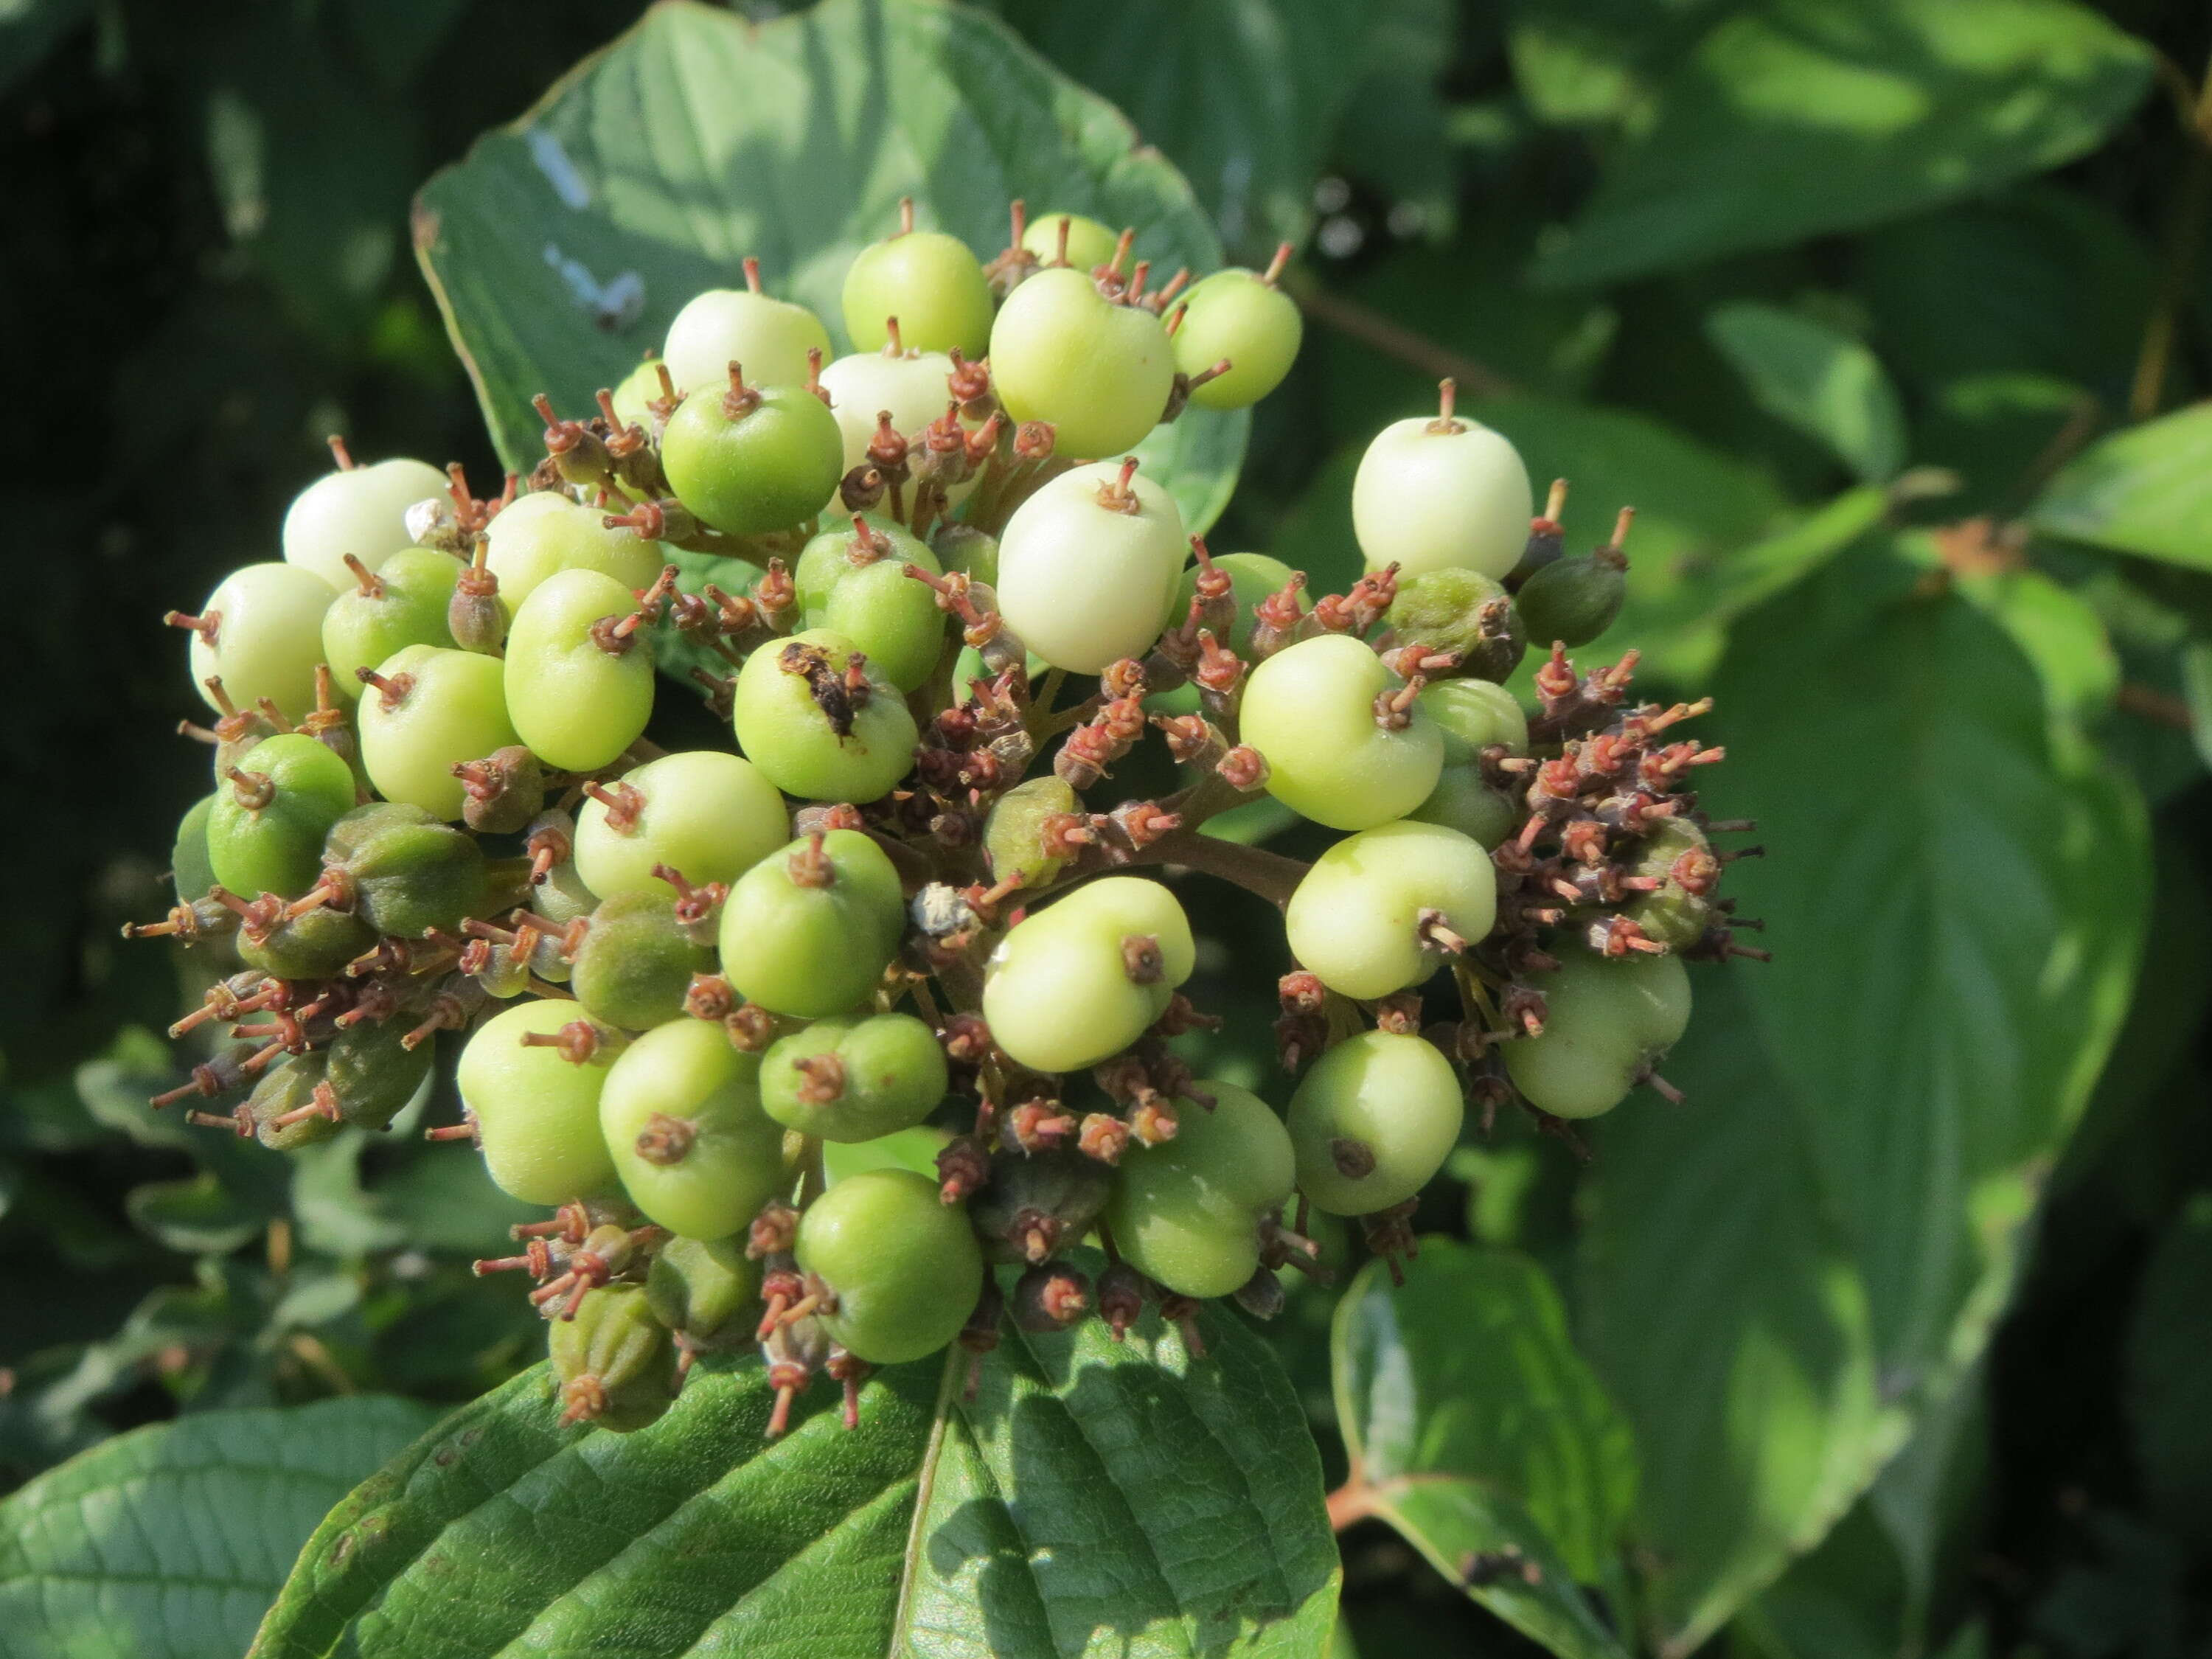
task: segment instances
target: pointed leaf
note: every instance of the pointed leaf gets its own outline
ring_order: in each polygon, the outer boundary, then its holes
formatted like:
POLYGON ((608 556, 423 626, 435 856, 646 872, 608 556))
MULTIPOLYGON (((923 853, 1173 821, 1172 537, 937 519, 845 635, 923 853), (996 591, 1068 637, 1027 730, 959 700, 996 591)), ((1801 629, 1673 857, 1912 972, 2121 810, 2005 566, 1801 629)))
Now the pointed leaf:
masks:
MULTIPOLYGON (((1161 274, 1218 266, 1221 246, 1182 177, 1109 105, 1059 74, 985 15, 916 0, 837 0, 757 27, 721 9, 670 0, 565 79, 520 122, 483 137, 464 162, 435 176, 420 194, 415 225, 418 255, 479 392, 495 445, 508 465, 528 467, 543 452, 530 397, 544 390, 562 410, 588 411, 594 388, 613 385, 660 340, 677 310, 697 291, 738 282, 741 258, 758 255, 772 292, 807 303, 842 339, 841 283, 853 255, 896 226, 900 197, 915 198, 919 222, 958 234, 986 258, 1004 246, 1009 199, 1091 215, 1137 230, 1136 253, 1161 274)), ((1249 416, 1191 410, 1146 451, 1196 532, 1220 512, 1241 460, 1249 416)))
POLYGON ((1540 1267, 1520 1255, 1427 1240, 1403 1285, 1392 1286, 1380 1262, 1365 1267, 1338 1306, 1333 1329, 1338 1418, 1355 1471, 1347 1491, 1500 1617, 1567 1659, 1596 1659, 1624 1651, 1580 1588, 1606 1576, 1634 1500, 1637 1462, 1627 1427, 1570 1340, 1559 1296, 1540 1267))
POLYGON ((1875 0, 1844 8, 1817 0, 1768 0, 1729 12, 1665 80, 1649 113, 1612 151, 1598 188, 1566 240, 1536 266, 1546 283, 1587 285, 1685 266, 1729 252, 1789 245, 1814 234, 1863 227, 2056 166, 2095 148, 2148 87, 2153 55, 2143 45, 2071 0, 1875 0))
POLYGON ((2204 403, 2115 434, 2076 457, 2052 479, 2032 510, 2032 522, 2043 532, 2192 568, 2212 569, 2212 404, 2204 403))
POLYGON ((204 1413, 120 1436, 39 1477, 0 1504, 0 1656, 26 1659, 235 1659, 283 1582, 300 1545, 325 1511, 354 1484, 434 1421, 434 1410, 396 1397, 350 1396, 295 1408, 204 1413))
POLYGON ((1745 381, 1755 400, 1766 412, 1825 446, 1863 480, 1880 483, 1893 476, 1906 459, 1905 415, 1896 390, 1875 356, 1863 343, 1835 328, 1780 307, 1753 301, 1737 301, 1717 307, 1707 316, 1705 331, 1745 381))
POLYGON ((464 1409, 344 1501, 313 1538, 254 1646, 255 1659, 307 1659, 349 1639, 363 1659, 473 1659, 518 1648, 760 1656, 1000 1656, 1251 1654, 1310 1659, 1324 1650, 1334 1612, 1336 1558, 1321 1504, 1318 1464, 1292 1394, 1264 1346, 1227 1315, 1207 1315, 1208 1358, 1189 1360, 1176 1339, 1139 1332, 1117 1348, 1094 1322, 1071 1336, 1008 1339, 984 1364, 975 1400, 961 1398, 965 1356, 882 1371, 862 1390, 860 1429, 842 1428, 834 1393, 809 1395, 782 1440, 762 1438, 774 1399, 757 1360, 708 1358, 661 1421, 629 1436, 561 1426, 542 1365, 464 1409))

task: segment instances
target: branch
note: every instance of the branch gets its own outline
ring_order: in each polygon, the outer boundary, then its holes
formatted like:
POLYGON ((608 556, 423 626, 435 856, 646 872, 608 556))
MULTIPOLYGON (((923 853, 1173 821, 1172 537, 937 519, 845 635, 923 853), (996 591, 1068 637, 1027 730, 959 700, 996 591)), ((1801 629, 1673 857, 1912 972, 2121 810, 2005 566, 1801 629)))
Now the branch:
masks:
POLYGON ((1316 320, 1425 373, 1431 378, 1454 380, 1462 391, 1480 397, 1508 395, 1517 389, 1513 382, 1480 362, 1407 327, 1365 305, 1294 274, 1283 283, 1303 311, 1316 320))
POLYGON ((1137 852, 1130 864, 1170 863, 1194 868, 1224 878, 1282 908, 1311 866, 1299 860, 1186 830, 1174 830, 1137 852))

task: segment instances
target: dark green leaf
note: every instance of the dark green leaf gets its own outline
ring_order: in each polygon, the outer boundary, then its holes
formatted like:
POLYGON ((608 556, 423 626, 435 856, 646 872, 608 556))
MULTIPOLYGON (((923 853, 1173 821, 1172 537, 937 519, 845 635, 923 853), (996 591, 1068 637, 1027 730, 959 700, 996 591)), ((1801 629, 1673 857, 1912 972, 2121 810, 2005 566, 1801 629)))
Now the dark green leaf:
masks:
POLYGON ((1623 1651, 1580 1588, 1605 1577, 1635 1500, 1637 1455, 1626 1426, 1571 1342, 1559 1296, 1540 1267, 1519 1255, 1428 1240, 1404 1285, 1392 1287, 1380 1262, 1366 1266, 1339 1305, 1334 1322, 1334 1366, 1339 1425, 1346 1438, 1361 1510, 1389 1522, 1437 1567, 1501 1617, 1561 1656, 1618 1656, 1623 1651))
MULTIPOLYGON (((526 466, 539 454, 541 426, 528 401, 543 390, 562 409, 588 409, 594 388, 612 385, 662 337, 670 318, 696 291, 736 281, 741 258, 757 254, 773 290, 805 302, 841 337, 840 285, 852 255, 896 224, 899 198, 914 196, 921 222, 954 231, 986 255, 1004 245, 1009 199, 1089 214, 1137 230, 1136 253, 1162 272, 1218 266, 1221 246, 1187 185, 1109 106, 1055 73, 985 15, 912 0, 828 0, 809 11, 757 27, 705 5, 666 3, 577 70, 519 123, 483 137, 465 162, 433 178, 416 205, 416 247, 507 463, 526 466)), ((1232 485, 1249 417, 1190 410, 1148 448, 1195 532, 1211 523, 1232 485)))
POLYGON ((13 1659, 232 1659, 243 1650, 317 1520, 354 1485, 429 1425, 436 1413, 410 1401, 383 1396, 349 1396, 295 1408, 206 1413, 120 1436, 35 1480, 0 1504, 0 1654, 13 1659))
POLYGON ((1747 301, 1721 306, 1707 315, 1705 332, 1747 383, 1755 400, 1769 413, 1824 445, 1864 481, 1884 483, 1902 465, 1906 455, 1905 417, 1895 389, 1875 356, 1860 341, 1826 324, 1779 307, 1747 301))
POLYGON ((262 1231, 268 1219, 264 1212, 239 1202, 211 1172, 204 1172, 189 1179, 143 1184, 128 1194, 125 1207, 134 1224, 172 1249, 193 1253, 224 1254, 240 1247, 262 1231))
POLYGON ((1065 72, 1114 101, 1188 177, 1229 246, 1249 263, 1262 263, 1279 240, 1302 240, 1310 221, 1311 192, 1335 118, 1352 88, 1345 70, 1361 51, 1363 0, 1135 0, 1103 9, 1066 5, 1054 0, 1006 0, 1002 13, 1065 72))
POLYGON ((2115 434, 2075 459, 2054 477, 2033 507, 2032 522, 2043 532, 2203 571, 2212 566, 2212 405, 2209 402, 2115 434))
POLYGON ((2142 1279, 2128 1340, 2127 1410, 2139 1477, 2161 1516, 2201 1545, 2212 1536, 2212 1375, 2204 1364, 2203 1336, 2206 1308, 2212 1305, 2212 1191, 2199 1192, 2173 1219, 2160 1243, 2142 1279))
POLYGON ((1665 71, 1708 25, 1722 0, 1516 0, 1506 31, 1516 88, 1539 118, 1554 124, 1615 122, 1648 103, 1665 71))
POLYGON ((257 1659, 325 1656, 349 1635, 364 1658, 451 1659, 504 1652, 509 1644, 791 1656, 1178 1655, 1221 1651, 1310 1657, 1325 1648, 1335 1603, 1335 1555, 1322 1508, 1318 1470, 1295 1400, 1265 1347, 1230 1316, 1208 1315, 1205 1360, 1151 1327, 1117 1347, 1094 1321, 1072 1336, 1009 1338, 984 1364, 975 1400, 960 1397, 965 1357, 882 1372, 863 1390, 859 1431, 842 1429, 834 1394, 817 1389, 781 1441, 762 1439, 774 1398, 754 1360, 705 1360, 660 1422, 630 1436, 561 1427, 543 1366, 471 1405, 346 1499, 317 1532, 254 1647, 257 1659))
POLYGON ((1666 81, 1651 112, 1611 151, 1599 187, 1565 243, 1538 263, 1538 276, 1553 283, 1595 283, 1693 264, 1723 253, 1786 245, 1817 234, 1856 228, 2056 166, 2095 147, 2148 87, 2152 55, 2142 45, 2071 0, 1876 0, 1845 8, 1812 0, 1767 0, 1725 17, 1666 81))

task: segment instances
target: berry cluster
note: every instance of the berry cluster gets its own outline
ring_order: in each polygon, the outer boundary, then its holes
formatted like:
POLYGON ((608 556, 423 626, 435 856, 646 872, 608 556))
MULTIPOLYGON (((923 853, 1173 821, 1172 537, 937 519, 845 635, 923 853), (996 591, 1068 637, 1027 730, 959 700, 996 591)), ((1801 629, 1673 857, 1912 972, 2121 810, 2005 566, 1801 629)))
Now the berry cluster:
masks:
POLYGON ((174 1033, 227 1025, 230 1036, 171 1097, 242 1098, 191 1115, 283 1149, 392 1121, 428 1080, 434 1032, 459 1032, 463 1122, 428 1133, 473 1143, 505 1192, 556 1211, 505 1261, 535 1281, 569 1417, 625 1430, 657 1417, 698 1351, 758 1344, 785 1411, 818 1370, 853 1390, 866 1368, 1100 1315, 1119 1337, 1150 1300, 1188 1333, 1200 1297, 1273 1311, 1283 1266, 1313 1269, 1307 1208, 1361 1218, 1379 1250, 1409 1254, 1411 1208, 1476 1104, 1516 1103, 1561 1134, 1647 1081, 1689 1013, 1685 959, 1735 953, 1717 854, 1689 781, 1720 753, 1675 735, 1696 706, 1631 702, 1631 661, 1580 674, 1568 660, 1620 607, 1626 513, 1608 547, 1563 557, 1559 486, 1541 518, 1511 444, 1443 405, 1381 433, 1358 469, 1353 509, 1368 573, 1346 593, 1310 598, 1302 575, 1258 553, 1213 556, 1126 450, 1188 404, 1249 404, 1288 372, 1301 327, 1274 266, 1152 284, 1127 234, 1064 213, 1025 224, 987 265, 956 239, 913 227, 862 251, 844 283, 845 357, 813 313, 748 284, 687 304, 657 356, 577 421, 541 399, 546 459, 490 501, 416 460, 340 465, 292 504, 278 561, 235 571, 182 626, 209 705, 216 787, 179 828, 174 910, 132 933, 175 936, 227 970, 174 1033), (1172 1039, 1213 1022, 1182 994, 1196 951, 1168 871, 1216 873, 1281 905, 1295 969, 1280 981, 1287 1109, 1192 1072, 1172 1039), (1205 819, 1261 793, 1345 836, 1310 865, 1200 834, 1205 819), (666 751, 646 738, 661 664, 681 653, 740 750, 666 751), (935 1176, 891 1166, 826 1179, 823 1147, 935 1128, 935 1176), (1157 737, 1184 780, 1164 799, 1115 800, 1112 769, 1157 737), (1550 644, 1532 714, 1502 685, 1532 639, 1550 644), (750 578, 683 588, 674 549, 750 578), (1095 1236, 1109 1264, 1094 1283, 1067 1253, 1095 1236))

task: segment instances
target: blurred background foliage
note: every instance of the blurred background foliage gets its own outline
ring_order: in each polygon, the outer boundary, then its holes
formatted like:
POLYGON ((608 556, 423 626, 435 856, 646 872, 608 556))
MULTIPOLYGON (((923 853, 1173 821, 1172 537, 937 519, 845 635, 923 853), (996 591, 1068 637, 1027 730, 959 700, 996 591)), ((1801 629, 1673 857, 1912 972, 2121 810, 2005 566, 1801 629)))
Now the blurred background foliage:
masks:
MULTIPOLYGON (((1480 1540, 1534 1528, 1606 1601, 1627 1646, 1826 1659, 1922 1653, 2177 1656, 2212 1650, 2212 1136, 2205 1087, 2207 764, 2212 738, 2212 137, 2205 8, 2145 0, 1001 0, 997 13, 1059 67, 1116 103, 1182 170, 1241 259, 1297 239, 1310 343, 1290 384, 1256 411, 1248 465, 1212 545, 1266 548, 1338 587, 1353 574, 1349 468, 1376 425, 1428 404, 1444 374, 1548 477, 1571 477, 1570 540, 1595 544, 1621 502, 1638 507, 1631 611, 1605 643, 1640 646, 1664 689, 1720 696, 1715 808, 1759 816, 1773 858, 1741 878, 1778 960, 1704 977, 1680 1109, 1639 1099, 1601 1127, 1590 1162, 1509 1121, 1462 1146, 1419 1221, 1479 1249, 1434 1249, 1388 1321, 1370 1274, 1329 1329, 1334 1292, 1297 1298, 1274 1330, 1338 1478, 1356 1449, 1371 1502, 1345 1505, 1346 1642, 1370 1655, 1526 1648, 1453 1579, 1527 1630, 1480 1540), (1448 1424, 1419 1446, 1391 1446, 1374 1390, 1396 1364, 1448 1424), (1382 1492, 1412 1474, 1443 1495, 1425 1516, 1382 1492), (1532 1421, 1557 1428, 1570 1469, 1528 1454, 1532 1421), (1498 1346, 1421 1340, 1479 1326, 1498 1346)), ((541 1339, 519 1296, 468 1271, 512 1217, 471 1160, 399 1134, 344 1138, 287 1164, 149 1113, 143 1098, 180 1076, 158 1034, 191 992, 163 951, 118 948, 118 924, 159 912, 173 812, 204 787, 161 611, 270 550, 283 507, 341 430, 358 453, 458 459, 488 485, 499 463, 407 243, 411 192, 637 15, 609 0, 0 0, 0 134, 14 186, 1 323, 26 444, 73 420, 79 451, 24 453, 7 758, 19 792, 0 1037, 0 1243, 9 1263, 0 1486, 144 1422, 372 1391, 457 1402, 531 1361, 541 1339)), ((1235 898, 1209 909, 1206 1000, 1264 1031, 1278 963, 1231 961, 1235 898)), ((1250 1048, 1211 1057, 1261 1079, 1271 1061, 1250 1048)))

